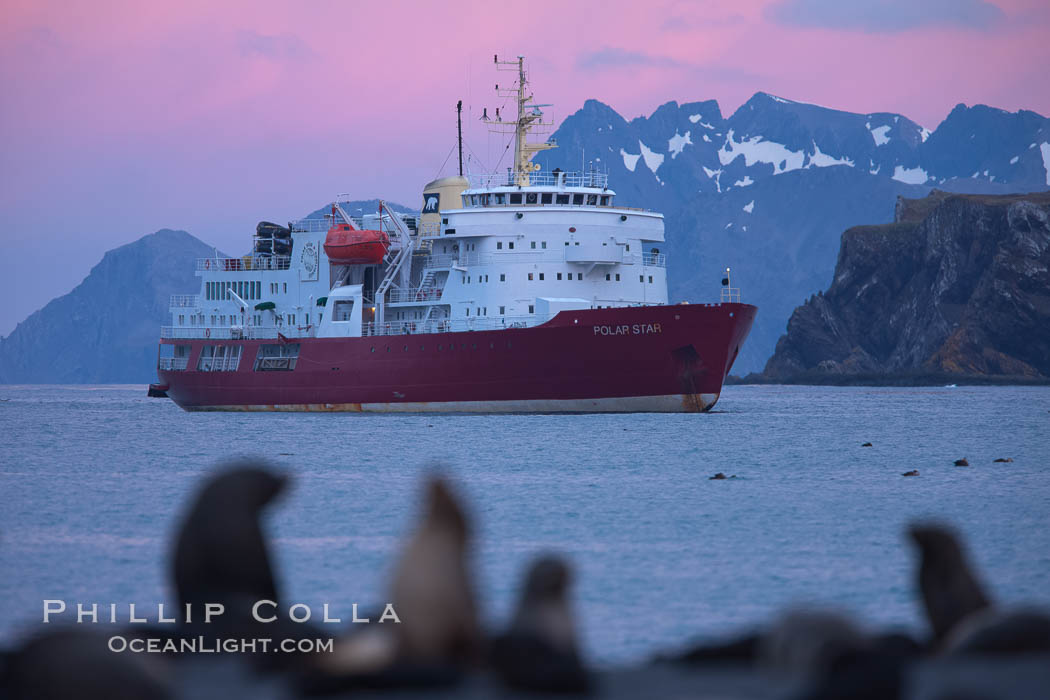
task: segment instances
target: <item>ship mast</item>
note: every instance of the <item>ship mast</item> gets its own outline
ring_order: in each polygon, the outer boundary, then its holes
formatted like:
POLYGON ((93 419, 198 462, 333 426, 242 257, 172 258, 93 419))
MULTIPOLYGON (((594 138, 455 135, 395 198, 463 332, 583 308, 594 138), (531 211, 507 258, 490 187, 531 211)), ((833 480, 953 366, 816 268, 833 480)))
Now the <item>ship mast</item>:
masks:
POLYGON ((530 143, 527 139, 529 132, 545 130, 548 134, 554 123, 543 121, 543 113, 540 108, 553 105, 532 103, 533 95, 528 92, 528 84, 524 67, 524 57, 519 55, 515 61, 500 61, 497 54, 493 60, 499 70, 517 70, 518 76, 516 89, 502 89, 496 84, 497 94, 502 97, 514 97, 517 102, 517 117, 514 122, 504 121, 497 108, 496 119, 488 118, 486 109, 483 119, 493 131, 504 133, 514 132, 515 153, 513 170, 512 183, 519 186, 528 186, 530 182, 530 173, 540 169, 540 165, 531 163, 532 157, 538 152, 557 147, 556 143, 551 140, 541 143, 530 143))

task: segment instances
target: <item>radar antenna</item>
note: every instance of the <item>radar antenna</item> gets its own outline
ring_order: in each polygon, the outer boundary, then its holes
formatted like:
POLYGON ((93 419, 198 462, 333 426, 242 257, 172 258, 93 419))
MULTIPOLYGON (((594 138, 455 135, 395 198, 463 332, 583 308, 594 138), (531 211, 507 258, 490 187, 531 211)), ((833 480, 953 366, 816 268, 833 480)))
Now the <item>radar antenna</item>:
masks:
POLYGON ((497 94, 502 97, 514 97, 517 102, 517 118, 515 122, 503 121, 497 107, 495 120, 489 119, 485 111, 482 118, 494 132, 505 133, 513 132, 515 136, 515 159, 513 171, 513 184, 527 187, 530 183, 530 173, 540 169, 540 165, 531 163, 532 157, 538 152, 557 147, 557 143, 550 139, 542 143, 528 142, 527 138, 530 132, 543 133, 550 133, 553 126, 553 122, 543 120, 543 111, 539 108, 553 106, 549 104, 537 104, 533 102, 534 96, 527 91, 528 83, 524 67, 524 57, 519 55, 515 61, 500 61, 498 55, 493 58, 498 70, 518 71, 517 88, 501 88, 496 84, 497 94))

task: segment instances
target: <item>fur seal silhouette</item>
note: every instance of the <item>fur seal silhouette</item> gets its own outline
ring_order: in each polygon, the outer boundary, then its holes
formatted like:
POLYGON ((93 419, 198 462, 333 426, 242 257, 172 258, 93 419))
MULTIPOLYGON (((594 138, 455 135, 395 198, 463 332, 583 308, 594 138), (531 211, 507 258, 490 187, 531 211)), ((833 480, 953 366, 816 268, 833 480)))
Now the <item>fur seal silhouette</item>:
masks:
POLYGON ((910 471, 902 473, 902 476, 908 477, 915 476, 919 476, 920 474, 918 470, 910 470, 910 471))
POLYGON ((766 631, 759 643, 758 660, 764 666, 775 670, 807 674, 823 673, 834 659, 846 652, 863 649, 866 644, 864 635, 851 620, 838 613, 829 611, 800 609, 786 612, 766 631))
POLYGON ((0 672, 0 696, 14 700, 63 700, 67 698, 78 698, 86 700, 141 700, 148 697, 163 700, 174 697, 167 664, 159 654, 115 653, 108 648, 108 635, 70 627, 52 631, 36 636, 8 655, 0 672))
POLYGON ((954 461, 954 466, 961 467, 970 466, 968 461, 965 457, 954 461))
POLYGON ((871 447, 874 445, 870 442, 866 442, 861 445, 863 447, 871 447))
POLYGON ((572 576, 567 564, 556 556, 547 555, 536 560, 529 569, 514 617, 507 631, 493 641, 490 659, 492 665, 507 684, 515 688, 545 692, 585 692, 591 684, 579 656, 574 622, 569 597, 572 576))
POLYGON ((398 656, 407 663, 461 666, 477 661, 481 638, 472 582, 467 561, 470 530, 467 517, 444 480, 434 476, 427 485, 425 513, 419 528, 409 541, 396 568, 392 588, 392 602, 400 621, 396 628, 398 656))
POLYGON ((939 646, 954 627, 966 617, 989 607, 991 603, 969 566, 963 551, 955 535, 946 527, 935 524, 913 524, 908 531, 911 538, 918 547, 921 561, 918 573, 918 584, 927 617, 933 633, 935 645, 939 646))
POLYGON ((1050 616, 1040 610, 1022 609, 1007 611, 988 609, 971 615, 954 628, 945 643, 943 651, 947 654, 977 654, 988 655, 1017 654, 1035 652, 1050 653, 1050 616))
POLYGON ((261 511, 286 487, 287 478, 254 463, 242 462, 230 466, 208 479, 200 490, 182 522, 176 542, 172 566, 172 574, 181 607, 191 603, 203 613, 203 603, 242 600, 250 605, 259 600, 279 600, 268 548, 260 524, 261 511))
POLYGON ((997 458, 993 460, 993 463, 1011 463, 1014 461, 1012 457, 1007 457, 1009 458, 997 458))

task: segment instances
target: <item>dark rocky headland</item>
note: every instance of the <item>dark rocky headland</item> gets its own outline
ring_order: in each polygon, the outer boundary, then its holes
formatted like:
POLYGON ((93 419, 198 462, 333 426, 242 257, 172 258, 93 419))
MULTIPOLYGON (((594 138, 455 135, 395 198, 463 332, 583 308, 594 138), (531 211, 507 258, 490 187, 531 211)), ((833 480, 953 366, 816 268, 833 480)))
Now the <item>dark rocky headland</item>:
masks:
POLYGON ((954 194, 935 190, 923 199, 899 198, 893 224, 852 227, 843 233, 833 281, 827 291, 813 296, 794 311, 763 373, 746 377, 745 382, 840 384, 1050 383, 1050 193, 1003 195, 954 194))

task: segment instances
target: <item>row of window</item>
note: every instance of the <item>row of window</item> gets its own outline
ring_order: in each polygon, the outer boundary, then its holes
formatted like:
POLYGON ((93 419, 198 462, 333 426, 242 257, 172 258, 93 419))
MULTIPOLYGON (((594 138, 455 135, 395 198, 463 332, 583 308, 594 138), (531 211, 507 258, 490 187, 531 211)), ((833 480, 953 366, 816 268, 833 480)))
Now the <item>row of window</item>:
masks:
MULTIPOLYGON (((205 299, 210 300, 232 300, 231 291, 244 300, 262 300, 261 287, 261 281, 241 280, 243 281, 230 280, 224 281, 205 282, 205 299)), ((282 283, 269 283, 269 290, 271 295, 276 295, 282 291, 282 283)), ((287 281, 283 285, 283 293, 287 294, 287 281)))
MULTIPOLYGON (((530 241, 530 249, 547 249, 547 241, 530 241), (536 244, 539 243, 539 248, 536 244)), ((464 246, 464 252, 475 252, 477 248, 477 243, 466 243, 464 246)), ((496 250, 504 250, 504 241, 496 241, 496 250)), ((507 241, 507 250, 515 250, 515 241, 507 241)), ((451 253, 459 252, 459 245, 451 245, 451 253)), ((442 252, 446 253, 450 252, 447 245, 442 245, 442 252)), ((630 253, 630 244, 625 244, 625 251, 630 253)), ((570 247, 570 241, 565 241, 563 246, 570 247)), ((573 241, 574 246, 580 246, 580 241, 573 241)), ((652 249, 653 254, 659 253, 658 249, 652 249)), ((601 244, 606 247, 606 241, 601 244)))
POLYGON ((226 281, 205 282, 205 296, 207 300, 232 300, 231 291, 244 300, 254 300, 261 299, 261 281, 238 281, 230 280, 226 281))
POLYGON ((611 206, 612 202, 611 196, 603 194, 566 193, 546 192, 519 192, 515 193, 490 193, 471 195, 469 201, 470 206, 477 207, 512 205, 544 205, 611 206))
MULTIPOLYGON (((475 278, 471 275, 464 276, 463 280, 466 284, 477 283, 487 283, 489 280, 489 275, 479 275, 475 278)), ((531 272, 527 272, 527 281, 545 281, 545 273, 541 272, 537 273, 531 272)), ((572 272, 565 273, 556 272, 556 280, 560 281, 564 279, 570 281, 574 279, 572 272)), ((606 281, 621 281, 621 273, 608 273, 604 276, 606 281)), ((582 282, 584 278, 583 273, 577 272, 575 279, 582 282)), ((506 273, 500 273, 499 282, 506 282, 506 273)), ((646 275, 639 275, 639 283, 646 283, 646 275)), ((648 275, 648 283, 654 283, 653 275, 648 275)))

